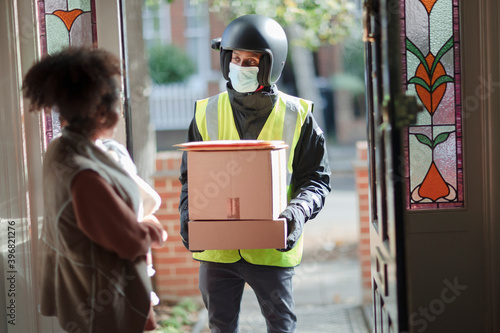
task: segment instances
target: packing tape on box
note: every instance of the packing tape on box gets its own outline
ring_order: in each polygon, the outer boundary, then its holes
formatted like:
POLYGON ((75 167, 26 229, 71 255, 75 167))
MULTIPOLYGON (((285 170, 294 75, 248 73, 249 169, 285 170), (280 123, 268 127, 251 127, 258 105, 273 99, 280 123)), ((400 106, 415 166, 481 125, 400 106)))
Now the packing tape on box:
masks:
POLYGON ((227 198, 227 218, 230 219, 239 219, 240 217, 240 201, 238 197, 234 198, 227 198))

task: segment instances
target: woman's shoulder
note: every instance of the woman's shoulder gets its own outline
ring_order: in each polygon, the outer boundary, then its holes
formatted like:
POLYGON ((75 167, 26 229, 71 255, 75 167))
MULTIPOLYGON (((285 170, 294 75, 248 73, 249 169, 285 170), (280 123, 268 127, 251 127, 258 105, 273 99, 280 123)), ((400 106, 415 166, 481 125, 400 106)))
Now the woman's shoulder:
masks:
POLYGON ((72 178, 81 171, 86 169, 99 170, 92 158, 91 159, 93 149, 89 147, 87 142, 76 142, 70 138, 63 136, 59 136, 51 141, 44 156, 44 177, 54 178, 55 177, 61 181, 66 180, 71 181, 72 178))

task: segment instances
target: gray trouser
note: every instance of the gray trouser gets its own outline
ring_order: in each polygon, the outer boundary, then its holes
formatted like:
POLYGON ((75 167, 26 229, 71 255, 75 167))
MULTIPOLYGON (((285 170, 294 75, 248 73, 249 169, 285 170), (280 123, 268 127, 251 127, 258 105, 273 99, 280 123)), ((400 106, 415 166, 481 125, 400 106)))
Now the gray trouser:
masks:
POLYGON ((292 282, 292 278, 294 274, 294 268, 287 268, 253 265, 242 260, 236 263, 228 264, 202 262, 200 268, 199 288, 209 315, 209 322, 212 333, 238 333, 238 321, 241 303, 245 282, 249 284, 256 294, 262 313, 266 320, 268 333, 296 333, 296 317, 294 313, 294 304, 292 282))

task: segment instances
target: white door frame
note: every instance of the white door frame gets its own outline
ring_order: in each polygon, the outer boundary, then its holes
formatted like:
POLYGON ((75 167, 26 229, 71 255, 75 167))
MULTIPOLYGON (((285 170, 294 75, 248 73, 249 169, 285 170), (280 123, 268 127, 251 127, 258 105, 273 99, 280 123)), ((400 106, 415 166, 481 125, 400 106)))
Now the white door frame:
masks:
MULTIPOLYGON (((35 61, 40 58, 40 46, 37 16, 37 1, 7 0, 0 2, 0 79, 1 102, 0 107, 0 212, 0 308, 5 310, 0 311, 0 332, 14 333, 37 332, 63 332, 56 319, 40 316, 38 312, 37 264, 36 249, 43 216, 43 205, 42 162, 45 149, 45 139, 43 115, 39 113, 29 113, 22 95, 22 81, 25 74, 35 61), (16 246, 10 254, 15 254, 14 271, 9 268, 9 236, 9 232, 15 232, 15 237, 10 237, 11 243, 15 240, 16 246), (15 304, 15 310, 6 309, 11 304, 15 304), (12 275, 13 286, 7 278, 12 275), (8 323, 15 318, 15 325, 8 323)), ((121 58, 121 49, 118 4, 120 0, 114 1, 96 1, 98 44, 121 58)), ((123 118, 118 133, 118 140, 125 144, 125 131, 123 118)))

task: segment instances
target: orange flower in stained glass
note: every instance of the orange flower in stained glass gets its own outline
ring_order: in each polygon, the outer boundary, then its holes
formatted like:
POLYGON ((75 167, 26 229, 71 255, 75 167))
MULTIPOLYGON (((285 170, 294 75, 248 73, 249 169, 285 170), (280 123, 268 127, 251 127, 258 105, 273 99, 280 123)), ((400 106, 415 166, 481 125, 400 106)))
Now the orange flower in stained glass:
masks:
MULTIPOLYGON (((430 200, 433 202, 439 202, 452 201, 456 199, 456 190, 450 184, 446 182, 433 160, 422 183, 414 188, 411 194, 412 198, 416 203, 425 199, 430 200)), ((414 134, 417 139, 420 143, 429 147, 432 153, 437 146, 446 142, 454 131, 450 132, 442 132, 433 139, 430 138, 424 134, 414 134)))
POLYGON ((67 11, 58 10, 53 12, 53 14, 59 17, 64 23, 69 31, 71 28, 76 18, 83 13, 83 11, 79 9, 73 9, 75 10, 67 11))
POLYGON ((440 60, 454 45, 453 38, 450 38, 441 48, 435 57, 432 53, 428 53, 426 57, 422 53, 408 38, 406 41, 407 49, 417 57, 421 61, 416 70, 415 76, 409 79, 408 83, 415 84, 416 88, 417 94, 428 111, 431 115, 435 112, 443 97, 446 90, 446 83, 454 81, 453 77, 447 75, 446 71, 440 60))
MULTIPOLYGON (((447 84, 443 83, 433 89, 429 89, 421 85, 416 85, 416 89, 417 93, 427 110, 432 114, 434 113, 442 99, 444 95, 446 89, 446 85, 447 84)), ((419 65, 416 72, 416 76, 424 81, 429 87, 433 87, 439 77, 446 75, 446 71, 441 63, 437 63, 437 64, 433 73, 428 73, 425 66, 422 64, 419 65)), ((432 67, 435 57, 431 54, 427 54, 426 61, 429 68, 432 67)))
POLYGON ((431 12, 433 7, 437 1, 438 0, 420 0, 420 1, 425 7, 428 13, 430 13, 431 12))
POLYGON ((443 178, 437 168, 433 161, 423 182, 420 187, 418 194, 423 198, 428 198, 435 202, 438 199, 446 197, 450 192, 448 185, 443 178))

